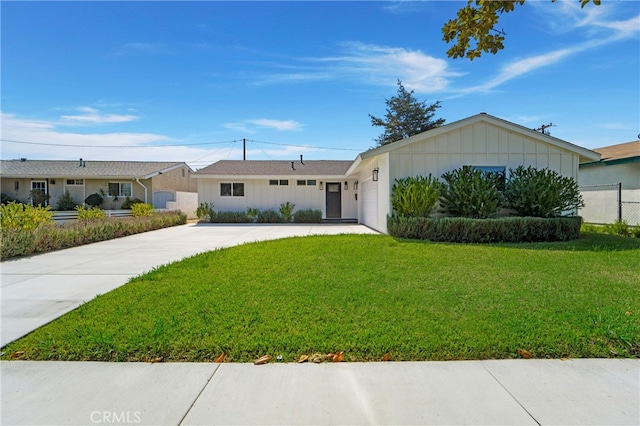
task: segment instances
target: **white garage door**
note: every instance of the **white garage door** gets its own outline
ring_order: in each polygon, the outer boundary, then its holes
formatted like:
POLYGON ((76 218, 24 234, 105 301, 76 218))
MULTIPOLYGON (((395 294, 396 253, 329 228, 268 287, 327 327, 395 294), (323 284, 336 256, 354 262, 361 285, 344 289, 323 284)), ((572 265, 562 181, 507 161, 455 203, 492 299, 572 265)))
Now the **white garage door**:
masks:
POLYGON ((363 183, 362 188, 362 201, 361 205, 362 209, 362 223, 375 229, 378 229, 377 218, 377 208, 378 204, 377 199, 377 183, 371 180, 363 183))

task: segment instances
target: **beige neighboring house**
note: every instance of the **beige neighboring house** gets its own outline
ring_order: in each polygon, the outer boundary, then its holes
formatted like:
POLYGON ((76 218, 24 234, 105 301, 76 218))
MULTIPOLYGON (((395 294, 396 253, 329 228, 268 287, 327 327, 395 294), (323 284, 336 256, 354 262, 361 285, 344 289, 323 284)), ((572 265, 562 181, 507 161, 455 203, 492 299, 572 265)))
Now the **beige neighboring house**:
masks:
POLYGON ((588 162, 580 165, 579 174, 579 182, 586 205, 580 213, 586 221, 594 223, 612 223, 619 219, 625 220, 630 224, 640 224, 640 140, 593 149, 601 155, 600 161, 588 162))
POLYGON ((167 203, 175 202, 177 193, 195 193, 196 187, 195 183, 190 177, 193 171, 185 162, 95 161, 86 160, 70 161, 17 159, 19 160, 1 160, 0 168, 1 192, 10 198, 28 204, 31 189, 40 189, 50 196, 49 205, 55 208, 58 198, 68 190, 76 204, 82 204, 87 197, 94 193, 104 194, 101 207, 105 209, 119 209, 127 196, 151 203, 157 208, 167 208, 167 203))
POLYGON ((391 214, 391 191, 396 179, 419 175, 440 177, 443 173, 465 166, 472 166, 491 171, 504 170, 522 165, 550 169, 577 180, 579 164, 600 160, 600 154, 582 147, 487 114, 481 113, 360 154, 352 161, 220 161, 194 173, 197 182, 199 202, 214 202, 216 210, 245 210, 250 207, 262 209, 270 208, 277 210, 280 204, 288 201, 296 205, 296 209, 310 208, 322 210, 323 219, 357 221, 383 233, 387 233, 387 216, 391 214))

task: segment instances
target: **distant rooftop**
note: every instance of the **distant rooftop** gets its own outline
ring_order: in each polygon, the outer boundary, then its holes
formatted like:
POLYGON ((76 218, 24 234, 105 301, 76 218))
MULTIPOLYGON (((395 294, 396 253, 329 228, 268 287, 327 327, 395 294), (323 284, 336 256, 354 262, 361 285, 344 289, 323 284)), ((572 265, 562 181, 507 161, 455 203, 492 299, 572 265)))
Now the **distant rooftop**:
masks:
POLYGON ((323 176, 327 175, 336 176, 344 176, 353 162, 340 160, 304 160, 304 164, 299 161, 269 160, 221 160, 194 173, 194 176, 202 175, 249 176, 323 176))
POLYGON ((601 160, 606 162, 616 160, 636 157, 640 157, 640 140, 634 141, 600 148, 592 149, 601 154, 601 160))
POLYGON ((87 178, 91 177, 110 178, 146 178, 158 173, 187 164, 180 162, 150 162, 128 161, 91 161, 41 160, 16 159, 18 160, 0 160, 0 177, 31 177, 54 178, 81 177, 87 178))

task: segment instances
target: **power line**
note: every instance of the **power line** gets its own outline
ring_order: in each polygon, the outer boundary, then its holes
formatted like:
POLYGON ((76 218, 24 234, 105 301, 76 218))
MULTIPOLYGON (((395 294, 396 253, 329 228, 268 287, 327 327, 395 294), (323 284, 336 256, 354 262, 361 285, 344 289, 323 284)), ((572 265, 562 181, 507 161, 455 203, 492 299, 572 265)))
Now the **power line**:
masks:
MULTIPOLYGON (((22 141, 7 139, 0 139, 3 142, 20 144, 46 146, 59 147, 92 148, 104 148, 108 149, 123 148, 150 148, 173 147, 181 147, 200 146, 220 144, 234 144, 241 140, 221 141, 186 144, 176 144, 154 145, 83 145, 56 143, 46 143, 26 141, 22 141)), ((334 151, 351 151, 362 152, 362 149, 348 148, 325 147, 309 145, 284 143, 260 141, 251 140, 247 139, 246 141, 261 144, 281 146, 292 147, 316 149, 334 151)))

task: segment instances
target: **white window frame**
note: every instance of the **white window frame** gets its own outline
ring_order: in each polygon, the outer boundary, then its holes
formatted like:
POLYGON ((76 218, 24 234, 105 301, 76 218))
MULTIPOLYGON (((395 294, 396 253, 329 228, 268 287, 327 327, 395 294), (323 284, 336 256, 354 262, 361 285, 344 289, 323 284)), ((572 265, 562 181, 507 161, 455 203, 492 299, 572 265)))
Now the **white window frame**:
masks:
POLYGON ((83 186, 84 184, 84 179, 65 179, 66 185, 67 186, 83 186))
POLYGON ((245 182, 220 182, 219 189, 220 198, 221 197, 244 197, 246 192, 245 189, 246 187, 245 182), (230 194, 228 195, 224 195, 222 191, 222 185, 230 185, 230 194), (237 195, 235 194, 236 190, 235 185, 242 185, 242 193, 241 195, 237 195))
POLYGON ((107 191, 107 196, 110 197, 127 197, 125 196, 133 197, 133 187, 132 182, 114 181, 110 181, 107 185, 108 190, 107 191), (118 187, 118 194, 112 194, 111 191, 111 185, 112 185, 117 183, 118 187), (123 192, 123 185, 129 185, 130 190, 129 194, 123 192))

